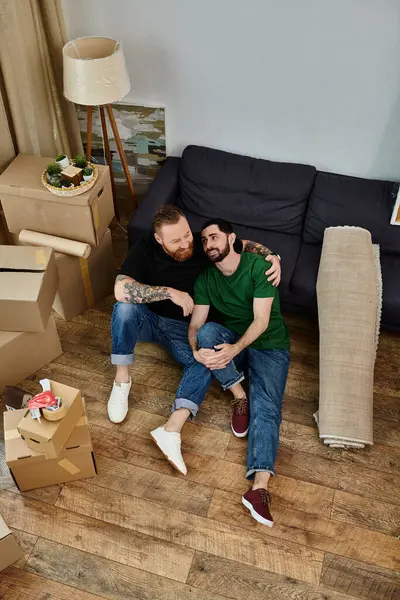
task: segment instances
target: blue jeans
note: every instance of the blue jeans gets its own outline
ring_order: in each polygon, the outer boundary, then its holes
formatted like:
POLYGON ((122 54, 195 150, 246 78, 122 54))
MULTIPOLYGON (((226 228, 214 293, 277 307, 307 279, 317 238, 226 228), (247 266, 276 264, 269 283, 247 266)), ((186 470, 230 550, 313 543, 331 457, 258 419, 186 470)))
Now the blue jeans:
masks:
MULTIPOLYGON (((279 430, 281 422, 281 413, 282 401, 286 384, 290 359, 288 350, 261 350, 248 348, 241 353, 223 369, 218 369, 213 371, 214 376, 218 379, 223 389, 227 389, 244 378, 244 372, 247 372, 249 383, 249 396, 250 418, 246 477, 253 480, 255 472, 266 471, 275 474, 274 470, 279 442, 279 430)), ((198 336, 199 347, 212 348, 216 345, 224 343, 234 344, 240 336, 220 324, 208 322, 199 329, 198 336)))
POLYGON ((111 325, 112 341, 111 363, 115 365, 131 365, 134 361, 134 349, 137 341, 160 343, 178 363, 184 367, 184 371, 172 409, 185 408, 189 409, 191 416, 195 417, 212 380, 212 374, 209 369, 197 362, 188 343, 188 323, 159 316, 152 312, 143 304, 132 304, 117 302, 114 306, 111 325))

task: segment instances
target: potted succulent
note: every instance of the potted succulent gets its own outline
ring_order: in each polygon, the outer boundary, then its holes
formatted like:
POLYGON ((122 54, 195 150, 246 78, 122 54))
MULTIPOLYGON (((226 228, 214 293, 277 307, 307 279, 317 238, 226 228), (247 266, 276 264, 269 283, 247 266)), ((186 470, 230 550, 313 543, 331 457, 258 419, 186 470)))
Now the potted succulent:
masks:
POLYGON ((69 165, 69 161, 68 157, 64 154, 58 154, 56 157, 55 162, 63 169, 67 168, 69 165))
POLYGON ((75 167, 82 169, 86 168, 87 164, 87 160, 86 160, 85 156, 81 155, 82 154, 77 154, 75 157, 74 161, 75 167))
POLYGON ((46 171, 46 176, 47 180, 50 185, 54 185, 59 182, 61 182, 61 173, 62 169, 60 165, 55 162, 48 165, 46 171))
POLYGON ((71 187, 73 187, 73 183, 71 181, 67 180, 62 180, 62 188, 67 188, 67 189, 71 187))
POLYGON ((93 178, 93 168, 91 167, 85 167, 83 170, 83 177, 84 181, 88 182, 89 181, 93 178))

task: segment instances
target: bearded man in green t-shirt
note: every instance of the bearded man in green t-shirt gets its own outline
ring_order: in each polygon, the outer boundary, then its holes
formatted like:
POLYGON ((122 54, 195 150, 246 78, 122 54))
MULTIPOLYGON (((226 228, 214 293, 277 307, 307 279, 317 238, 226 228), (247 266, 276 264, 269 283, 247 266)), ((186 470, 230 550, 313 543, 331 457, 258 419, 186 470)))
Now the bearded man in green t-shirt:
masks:
MULTIPOLYGON (((203 249, 212 263, 197 278, 194 291, 194 307, 188 333, 189 343, 196 361, 205 367, 204 377, 213 374, 218 380, 224 390, 229 390, 233 395, 234 407, 231 425, 234 436, 243 437, 249 434, 246 478, 253 481, 252 487, 242 498, 243 503, 257 521, 268 526, 273 525, 269 504, 268 482, 274 470, 278 447, 282 403, 289 366, 289 336, 287 327, 281 314, 278 291, 265 277, 265 258, 249 253, 238 254, 234 248, 235 236, 231 224, 221 219, 213 219, 206 222, 201 232, 203 249), (211 307, 218 312, 218 322, 207 321, 211 307), (241 385, 246 376, 248 380, 249 397, 241 385)), ((190 392, 187 388, 196 384, 195 378, 186 377, 180 384, 177 395, 185 396, 190 392)), ((181 453, 177 443, 176 453, 181 453)), ((153 439, 158 443, 156 437, 152 431, 153 439)))

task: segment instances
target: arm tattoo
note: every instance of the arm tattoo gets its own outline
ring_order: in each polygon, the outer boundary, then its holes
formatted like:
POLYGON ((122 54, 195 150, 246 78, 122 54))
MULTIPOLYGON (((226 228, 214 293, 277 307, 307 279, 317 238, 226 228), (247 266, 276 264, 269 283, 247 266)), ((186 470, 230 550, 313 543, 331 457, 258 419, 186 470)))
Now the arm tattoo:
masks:
POLYGON ((162 286, 153 286, 140 283, 134 280, 128 279, 123 275, 118 275, 116 280, 124 282, 123 289, 126 302, 135 304, 148 303, 170 299, 170 294, 167 288, 162 286))
POLYGON ((259 243, 251 241, 247 241, 247 242, 243 250, 243 251, 248 252, 252 252, 262 256, 265 257, 271 254, 273 254, 271 250, 268 248, 259 243))

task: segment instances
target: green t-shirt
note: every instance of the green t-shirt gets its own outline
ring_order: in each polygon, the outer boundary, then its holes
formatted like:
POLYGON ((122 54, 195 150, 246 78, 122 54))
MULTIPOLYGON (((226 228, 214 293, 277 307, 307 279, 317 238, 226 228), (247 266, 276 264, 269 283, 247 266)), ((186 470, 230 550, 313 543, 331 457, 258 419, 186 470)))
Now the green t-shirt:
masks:
POLYGON ((254 319, 253 308, 253 298, 274 298, 272 305, 269 324, 266 330, 250 347, 260 349, 290 349, 289 332, 280 311, 279 294, 277 288, 270 283, 265 275, 265 271, 269 268, 269 263, 261 256, 247 252, 241 254, 240 262, 236 271, 230 276, 223 275, 215 265, 211 265, 197 277, 194 292, 194 300, 196 305, 212 305, 222 316, 224 325, 241 336, 244 334, 254 319))

